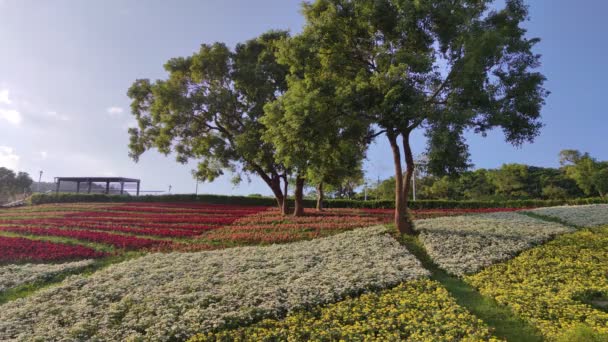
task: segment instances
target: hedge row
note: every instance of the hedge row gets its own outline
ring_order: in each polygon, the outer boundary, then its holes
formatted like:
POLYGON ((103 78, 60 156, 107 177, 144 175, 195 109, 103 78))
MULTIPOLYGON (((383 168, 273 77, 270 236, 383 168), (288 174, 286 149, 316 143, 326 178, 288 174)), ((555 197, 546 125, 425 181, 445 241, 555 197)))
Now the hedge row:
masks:
MULTIPOLYGON (((61 194, 33 194, 30 199, 30 204, 89 202, 199 202, 215 204, 252 205, 272 206, 276 205, 275 199, 270 197, 235 196, 215 195, 162 195, 158 196, 148 195, 140 196, 92 194, 59 193, 61 194)), ((465 209, 488 208, 513 208, 536 207, 545 207, 563 205, 574 205, 607 203, 608 201, 598 198, 584 198, 580 199, 558 200, 520 200, 498 201, 467 201, 445 200, 421 200, 410 202, 409 207, 413 209, 449 209, 456 208, 465 209)), ((370 201, 339 199, 328 199, 323 203, 326 208, 394 208, 394 201, 370 201)), ((305 207, 315 207, 316 200, 305 199, 305 207)))

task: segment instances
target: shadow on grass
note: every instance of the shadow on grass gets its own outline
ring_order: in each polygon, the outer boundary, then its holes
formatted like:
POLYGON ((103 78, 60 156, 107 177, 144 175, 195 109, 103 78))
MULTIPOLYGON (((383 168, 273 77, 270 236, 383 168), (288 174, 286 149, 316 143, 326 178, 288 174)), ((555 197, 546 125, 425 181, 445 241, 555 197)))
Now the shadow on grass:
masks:
POLYGON ((523 320, 511 311, 508 307, 501 305, 494 300, 483 296, 474 288, 459 278, 449 274, 440 268, 434 263, 417 237, 413 236, 404 236, 400 240, 405 247, 420 260, 424 267, 431 272, 431 279, 438 281, 445 287, 456 300, 459 305, 467 309, 492 328, 495 336, 508 341, 543 341, 540 331, 523 320))

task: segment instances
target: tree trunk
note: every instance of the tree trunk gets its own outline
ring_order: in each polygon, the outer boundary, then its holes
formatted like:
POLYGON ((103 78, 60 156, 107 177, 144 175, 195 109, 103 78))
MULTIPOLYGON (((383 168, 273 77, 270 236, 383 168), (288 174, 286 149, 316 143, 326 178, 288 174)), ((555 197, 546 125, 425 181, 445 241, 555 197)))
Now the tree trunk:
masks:
POLYGON ((403 192, 402 196, 404 204, 404 209, 406 214, 405 219, 405 233, 410 234, 414 234, 414 230, 413 223, 409 215, 407 214, 409 197, 412 182, 412 178, 415 166, 412 152, 409 139, 410 137, 410 131, 406 131, 406 132, 402 134, 402 138, 404 154, 406 164, 406 168, 405 179, 403 185, 403 192))
POLYGON ((303 194, 304 182, 304 178, 299 177, 298 175, 296 179, 295 198, 295 207, 293 216, 296 217, 305 215, 304 214, 303 194))
POLYGON ((280 178, 278 175, 277 177, 267 178, 269 177, 263 178, 264 180, 271 189, 275 198, 278 207, 282 214, 285 214, 285 203, 287 202, 287 198, 286 193, 284 194, 281 189, 280 178))
POLYGON ((318 211, 322 211, 323 209, 324 194, 323 189, 323 184, 324 183, 320 182, 317 187, 317 199, 316 210, 318 211))
POLYGON ((286 172, 283 176, 284 185, 283 200, 281 207, 280 207, 282 216, 283 215, 287 215, 289 210, 288 197, 288 180, 286 172))
POLYGON ((407 204, 403 195, 403 175, 401 161, 401 155, 399 147, 397 143, 397 137, 395 133, 387 132, 387 136, 392 150, 394 162, 395 174, 395 208, 394 223, 398 230, 402 234, 413 234, 412 226, 407 224, 407 204))

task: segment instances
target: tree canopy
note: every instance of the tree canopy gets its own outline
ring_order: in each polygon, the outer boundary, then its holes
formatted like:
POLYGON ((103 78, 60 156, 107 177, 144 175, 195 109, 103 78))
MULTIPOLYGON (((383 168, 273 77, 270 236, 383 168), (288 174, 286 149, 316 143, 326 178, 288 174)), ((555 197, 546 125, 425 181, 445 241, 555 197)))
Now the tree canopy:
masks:
POLYGON ((318 56, 324 77, 333 79, 336 98, 345 100, 342 107, 384 133, 391 146, 395 167, 395 194, 396 204, 395 223, 402 233, 413 233, 405 212, 414 164, 409 138, 414 129, 424 129, 429 139, 429 164, 437 170, 452 172, 466 168, 468 155, 462 134, 468 129, 483 134, 491 129, 501 127, 507 141, 516 145, 532 140, 540 133, 540 110, 547 92, 543 87, 545 76, 533 70, 540 65, 540 57, 532 52, 532 48, 540 40, 525 38, 526 30, 519 25, 528 17, 527 9, 521 0, 508 0, 504 9, 496 11, 488 8, 491 1, 469 0, 460 1, 442 0, 434 1, 390 0, 367 1, 363 0, 318 0, 313 3, 304 5, 305 25, 302 35, 316 42, 315 52, 318 56), (407 165, 404 181, 402 169, 402 155, 407 165), (442 153, 446 146, 450 146, 450 153, 442 153))
POLYGON ((131 108, 139 127, 130 129, 130 156, 136 161, 147 150, 154 148, 165 154, 175 153, 178 162, 184 163, 194 158, 199 164, 194 176, 203 181, 211 181, 228 171, 236 175, 235 181, 239 181, 242 174, 256 174, 271 188, 279 206, 286 211, 286 184, 289 171, 285 165, 276 161, 274 146, 262 139, 266 128, 260 120, 264 113, 264 106, 275 99, 287 89, 286 76, 289 68, 278 63, 275 56, 276 42, 289 36, 285 31, 271 31, 259 37, 237 45, 233 52, 224 43, 202 44, 199 51, 190 56, 170 59, 164 66, 169 75, 167 79, 153 82, 147 79, 136 80, 127 92, 132 101, 131 108), (285 183, 282 189, 281 180, 285 183))

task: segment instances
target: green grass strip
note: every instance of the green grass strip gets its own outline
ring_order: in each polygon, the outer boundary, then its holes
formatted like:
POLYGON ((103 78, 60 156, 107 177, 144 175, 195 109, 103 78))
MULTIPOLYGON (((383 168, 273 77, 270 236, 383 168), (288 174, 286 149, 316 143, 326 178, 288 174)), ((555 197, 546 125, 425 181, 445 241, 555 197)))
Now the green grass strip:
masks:
POLYGON ((66 271, 55 275, 47 279, 14 287, 0 293, 0 305, 4 304, 10 301, 26 297, 31 295, 40 290, 57 285, 71 275, 77 275, 90 276, 95 272, 111 265, 139 257, 144 254, 140 252, 131 252, 119 255, 96 260, 93 264, 85 267, 66 271))
POLYGON ((424 267, 431 272, 431 279, 435 280, 441 283, 456 300, 459 305, 467 309, 492 328, 495 336, 508 341, 543 341, 540 331, 519 317, 507 307, 501 305, 491 298, 483 296, 474 288, 458 277, 450 275, 435 264, 427 253, 423 245, 417 237, 411 236, 403 236, 401 241, 411 253, 415 255, 421 262, 424 267))

